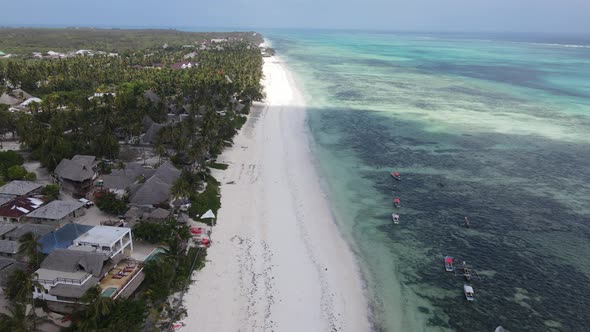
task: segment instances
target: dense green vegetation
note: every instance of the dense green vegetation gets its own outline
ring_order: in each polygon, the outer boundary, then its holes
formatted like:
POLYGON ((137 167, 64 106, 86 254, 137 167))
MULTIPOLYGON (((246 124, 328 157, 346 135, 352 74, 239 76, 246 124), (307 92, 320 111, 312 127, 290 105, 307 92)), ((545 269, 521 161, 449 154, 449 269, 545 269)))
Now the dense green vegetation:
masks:
MULTIPOLYGON (((170 159, 183 172, 172 188, 172 196, 190 199, 189 216, 196 217, 211 209, 216 215, 220 207, 219 184, 209 173, 208 166, 223 169, 228 166, 212 162, 223 148, 232 144, 233 137, 245 122, 251 103, 264 97, 261 84, 263 59, 257 44, 263 41, 250 33, 232 36, 244 39, 220 43, 206 49, 184 48, 181 44, 191 44, 183 38, 194 40, 195 35, 171 31, 149 38, 136 31, 72 30, 44 30, 36 37, 16 29, 0 30, 0 51, 13 52, 17 49, 22 52, 51 50, 94 49, 118 51, 119 55, 78 56, 59 59, 29 59, 21 57, 0 60, 0 93, 17 87, 43 100, 39 103, 33 103, 24 111, 9 112, 7 106, 0 106, 0 135, 12 133, 33 158, 52 171, 63 158, 70 158, 75 154, 87 154, 111 160, 100 164, 102 173, 110 173, 111 163, 120 164, 119 151, 122 144, 138 144, 155 122, 160 128, 152 139, 141 144, 151 145, 161 159, 170 159), (171 64, 189 60, 196 65, 186 69, 174 69, 171 64), (52 35, 61 33, 62 40, 52 35)), ((144 269, 146 278, 136 299, 126 302, 100 297, 100 289, 91 289, 83 301, 90 305, 73 316, 73 330, 89 331, 104 330, 140 330, 145 316, 149 327, 159 320, 175 322, 185 313, 182 309, 168 307, 166 300, 171 293, 186 289, 192 270, 203 266, 206 253, 204 248, 186 248, 190 235, 188 227, 171 220, 164 224, 142 222, 134 227, 134 238, 166 245, 166 252, 147 262, 144 269)), ((26 176, 20 168, 23 162, 17 154, 0 154, 0 180, 26 176)), ((97 196, 97 207, 112 214, 121 214, 127 209, 126 202, 109 193, 97 196)), ((31 247, 27 245, 27 254, 35 266, 39 262, 31 247)), ((43 192, 56 198, 56 188, 47 186, 43 192)), ((225 38, 225 35, 200 34, 202 38, 225 38)), ((26 273, 29 279, 35 280, 30 273, 26 273)))
POLYGON ((43 100, 40 104, 31 104, 30 113, 11 113, 0 133, 15 131, 21 143, 32 151, 32 157, 40 160, 43 166, 52 171, 62 158, 69 158, 75 154, 89 154, 116 160, 121 142, 131 142, 145 132, 144 121, 147 116, 156 122, 165 123, 170 108, 185 110, 187 120, 168 124, 159 132, 156 142, 157 151, 165 153, 171 149, 182 156, 182 164, 203 163, 209 156, 219 154, 224 146, 224 142, 230 140, 245 120, 244 115, 251 101, 263 98, 260 80, 262 76, 262 58, 257 47, 244 43, 226 43, 221 51, 216 49, 199 51, 194 60, 199 65, 190 69, 174 70, 167 65, 181 60, 190 51, 169 49, 142 50, 116 57, 102 56, 81 56, 63 59, 26 61, 22 60, 0 61, 0 81, 5 81, 7 86, 19 87, 43 100), (159 102, 146 97, 145 93, 148 89, 158 96, 159 102), (142 68, 154 63, 164 63, 164 69, 142 68), (95 93, 108 93, 101 97, 89 98, 95 93), (247 105, 242 107, 238 100, 247 105))
POLYGON ((171 237, 178 235, 185 240, 190 237, 188 226, 178 224, 174 219, 170 219, 167 223, 162 223, 140 222, 133 227, 134 238, 144 240, 153 244, 166 243, 170 241, 171 237))
POLYGON ((165 43, 172 47, 192 44, 216 38, 241 38, 252 43, 259 44, 263 42, 262 36, 253 32, 186 32, 170 29, 166 30, 106 29, 78 28, 58 29, 32 28, 1 28, 0 33, 0 50, 6 53, 14 53, 21 54, 35 52, 60 51, 62 52, 81 49, 103 50, 109 52, 120 52, 131 50, 162 47, 165 43))

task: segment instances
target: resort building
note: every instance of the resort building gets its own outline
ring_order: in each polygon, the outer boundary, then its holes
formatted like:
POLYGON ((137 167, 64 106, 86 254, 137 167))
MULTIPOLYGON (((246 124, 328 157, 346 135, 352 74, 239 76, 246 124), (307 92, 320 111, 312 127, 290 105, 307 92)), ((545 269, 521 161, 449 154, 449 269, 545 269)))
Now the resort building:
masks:
POLYGON ((153 208, 157 205, 168 202, 170 198, 171 189, 175 181, 180 177, 181 171, 176 168, 170 163, 166 162, 159 167, 153 175, 145 183, 130 187, 130 205, 149 209, 153 208))
POLYGON ((102 176, 102 188, 116 194, 121 199, 135 183, 144 181, 152 176, 157 171, 152 168, 147 168, 135 162, 125 163, 125 168, 112 170, 111 174, 102 176))
POLYGON ((94 156, 82 155, 76 155, 71 159, 62 159, 54 171, 55 179, 61 184, 64 191, 69 192, 77 196, 84 197, 89 192, 93 185, 93 181, 97 176, 96 171, 98 163, 94 156))
POLYGON ((56 226, 62 225, 71 221, 75 218, 84 215, 85 211, 84 208, 85 204, 79 201, 66 201, 56 200, 45 205, 30 213, 26 216, 27 221, 34 223, 56 226))
POLYGON ((143 279, 142 266, 129 259, 133 249, 131 229, 121 227, 95 226, 73 241, 72 245, 68 249, 58 248, 54 249, 41 264, 40 268, 36 272, 38 281, 45 289, 35 289, 33 296, 36 299, 46 300, 51 310, 62 312, 70 312, 76 307, 72 304, 79 303, 85 292, 96 285, 100 285, 103 290, 102 296, 106 296, 114 298, 130 295, 139 285, 143 279))
POLYGON ((95 226, 73 241, 73 245, 77 247, 90 247, 96 249, 97 252, 105 253, 111 258, 118 254, 124 253, 128 256, 133 250, 132 234, 130 228, 122 227, 100 226, 95 226))

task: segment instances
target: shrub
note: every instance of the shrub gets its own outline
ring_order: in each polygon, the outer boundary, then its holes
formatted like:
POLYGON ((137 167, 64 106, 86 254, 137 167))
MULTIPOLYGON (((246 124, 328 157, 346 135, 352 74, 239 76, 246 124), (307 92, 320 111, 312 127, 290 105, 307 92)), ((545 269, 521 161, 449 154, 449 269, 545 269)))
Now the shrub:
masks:
POLYGON ((21 166, 16 165, 9 167, 7 170, 6 175, 9 180, 20 180, 24 179, 27 175, 28 174, 25 168, 21 166))
POLYGON ((113 215, 117 215, 121 214, 126 211, 127 205, 124 200, 118 199, 114 193, 108 192, 97 197, 96 204, 99 209, 113 215))
POLYGON ((60 189, 58 185, 54 184, 51 184, 44 186, 41 193, 52 200, 54 200, 58 198, 60 193, 60 189))
MULTIPOLYGON (((211 209, 216 216, 217 212, 221 206, 220 196, 219 191, 219 184, 214 178, 207 174, 207 186, 204 192, 199 194, 198 193, 192 194, 190 198, 191 202, 191 206, 189 209, 189 215, 193 218, 197 218, 197 215, 203 215, 207 210, 211 209)), ((212 220, 211 219, 207 219, 202 221, 208 224, 210 224, 212 220)))
POLYGON ((228 166, 227 164, 213 162, 209 164, 209 167, 216 169, 225 170, 229 167, 228 166))

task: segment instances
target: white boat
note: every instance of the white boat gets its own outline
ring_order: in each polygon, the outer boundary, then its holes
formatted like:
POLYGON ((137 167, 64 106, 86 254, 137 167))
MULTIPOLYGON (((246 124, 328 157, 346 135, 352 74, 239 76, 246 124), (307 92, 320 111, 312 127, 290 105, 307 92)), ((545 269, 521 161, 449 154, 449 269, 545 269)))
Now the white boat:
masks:
POLYGON ((392 215, 392 219, 394 224, 399 224, 399 215, 398 215, 394 213, 392 215))
POLYGON ((472 287, 470 285, 464 284, 464 292, 465 296, 468 301, 474 301, 474 291, 472 287))

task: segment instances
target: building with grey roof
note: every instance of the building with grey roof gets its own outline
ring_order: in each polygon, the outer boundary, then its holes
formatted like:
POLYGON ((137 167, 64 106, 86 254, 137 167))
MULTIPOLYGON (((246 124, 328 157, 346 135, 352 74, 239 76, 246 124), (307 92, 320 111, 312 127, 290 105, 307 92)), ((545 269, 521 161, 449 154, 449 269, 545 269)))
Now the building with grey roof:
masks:
POLYGON ((69 201, 55 200, 26 215, 26 220, 35 223, 52 225, 57 226, 68 222, 77 217, 84 215, 84 203, 77 201, 69 201))
POLYGON ((41 299, 49 301, 68 302, 77 302, 84 294, 89 289, 98 284, 99 280, 107 274, 108 270, 105 271, 105 264, 110 257, 102 253, 80 250, 56 249, 44 259, 40 267, 36 272, 37 280, 45 289, 43 290, 35 288, 33 295, 34 299, 41 299))
POLYGON ((144 94, 144 97, 149 100, 155 105, 157 105, 160 101, 161 99, 154 91, 150 90, 146 90, 144 94))
POLYGON ((161 203, 167 202, 170 198, 170 192, 174 182, 181 176, 181 171, 177 169, 170 163, 166 162, 157 169, 153 176, 148 179, 143 185, 137 189, 132 188, 130 198, 130 205, 146 207, 152 207, 161 203))
POLYGON ((77 155, 70 159, 62 159, 54 171, 55 176, 62 186, 63 190, 75 194, 73 195, 84 196, 89 191, 93 184, 93 181, 96 177, 96 158, 93 156, 77 155))
POLYGON ((150 222, 159 223, 165 222, 171 215, 171 211, 169 210, 164 209, 160 208, 157 208, 152 211, 148 213, 145 213, 142 219, 143 220, 150 222))
POLYGON ((8 277, 15 271, 24 269, 25 265, 24 263, 16 261, 15 259, 3 257, 0 257, 0 286, 5 287, 7 284, 8 277))
POLYGON ((0 192, 0 206, 1 206, 9 202, 15 198, 15 196, 13 195, 5 194, 1 194, 0 192))
POLYGON ((94 168, 97 166, 98 162, 95 156, 89 155, 74 155, 71 159, 72 161, 94 168))
POLYGON ((48 225, 26 224, 22 225, 18 225, 13 229, 5 233, 2 237, 5 239, 16 241, 20 239, 24 235, 28 233, 33 233, 36 237, 41 238, 55 229, 55 227, 48 225))
POLYGON ((0 224, 0 239, 4 239, 4 235, 9 232, 15 229, 17 226, 13 224, 9 223, 4 223, 0 224))
POLYGON ((8 195, 21 196, 35 194, 40 192, 43 186, 41 184, 31 181, 25 181, 15 180, 0 187, 0 194, 8 195))
MULTIPOLYGON (((130 255, 133 249, 131 229, 122 227, 97 226, 90 229, 74 240, 72 245, 66 249, 60 248, 54 249, 41 264, 36 273, 38 282, 44 286, 45 290, 35 289, 33 295, 34 299, 41 299, 49 301, 71 303, 77 303, 87 290, 104 281, 108 282, 109 278, 113 278, 117 272, 121 272, 120 268, 113 270, 121 260, 130 255), (109 274, 111 270, 116 272, 109 274)), ((132 279, 127 278, 119 288, 124 288, 125 284, 132 279)))
POLYGON ((0 95, 0 104, 6 104, 4 105, 14 106, 20 104, 22 101, 15 97, 7 93, 4 93, 0 95))
POLYGON ((8 240, 0 240, 0 256, 7 257, 13 257, 17 254, 19 247, 19 243, 18 241, 8 240))
POLYGON ((121 169, 116 169, 112 170, 111 174, 102 176, 103 182, 103 187, 110 189, 126 189, 130 187, 130 185, 138 181, 142 177, 145 179, 147 179, 153 175, 156 171, 155 169, 145 167, 135 162, 125 163, 125 168, 121 169))

